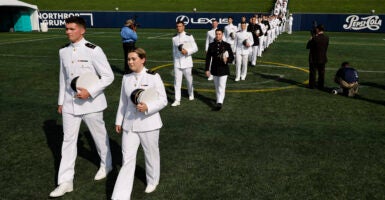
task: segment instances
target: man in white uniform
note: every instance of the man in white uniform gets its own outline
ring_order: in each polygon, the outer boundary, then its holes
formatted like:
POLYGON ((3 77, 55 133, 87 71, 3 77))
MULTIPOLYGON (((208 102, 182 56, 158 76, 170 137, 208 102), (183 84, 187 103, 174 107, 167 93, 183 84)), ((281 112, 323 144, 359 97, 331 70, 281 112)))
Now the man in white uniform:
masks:
POLYGON ((261 28, 262 30, 262 34, 259 36, 258 57, 262 57, 262 53, 264 50, 264 45, 265 37, 266 37, 265 35, 267 31, 267 28, 263 22, 262 24, 262 17, 259 17, 258 20, 258 24, 261 28))
POLYGON ((86 25, 84 19, 75 16, 65 19, 66 33, 70 43, 68 44, 59 51, 60 57, 60 83, 58 103, 58 113, 62 114, 63 120, 63 130, 64 134, 62 148, 62 155, 58 175, 58 187, 50 193, 50 197, 58 197, 63 195, 67 192, 73 191, 74 170, 77 153, 77 142, 80 125, 82 120, 86 123, 91 133, 101 160, 99 170, 93 179, 100 180, 106 177, 108 173, 112 170, 109 140, 103 119, 103 111, 107 106, 106 99, 103 90, 114 81, 114 76, 110 66, 104 53, 101 48, 85 40, 83 36, 86 30, 86 25), (81 76, 86 73, 93 73, 101 78, 96 83, 88 88, 83 88, 77 87, 75 92, 71 87, 71 81, 76 77, 81 76))
POLYGON ((198 48, 195 42, 194 37, 190 34, 185 32, 185 25, 182 21, 176 22, 177 33, 172 39, 173 50, 174 68, 174 79, 175 101, 170 105, 174 107, 180 105, 181 97, 181 90, 183 74, 185 76, 189 95, 189 100, 194 100, 193 82, 192 71, 193 63, 192 59, 192 55, 198 51, 198 48))
POLYGON ((260 45, 259 41, 259 37, 262 35, 262 31, 261 27, 257 23, 257 18, 256 16, 252 16, 251 18, 251 22, 247 28, 247 31, 251 33, 252 34, 254 43, 251 48, 251 51, 249 55, 249 62, 251 62, 251 66, 255 66, 257 61, 257 57, 259 49, 259 45, 260 45))
POLYGON ((292 28, 293 22, 293 18, 292 14, 289 14, 288 23, 287 29, 289 30, 287 30, 288 34, 292 34, 292 28))
POLYGON ((246 30, 246 22, 241 22, 241 28, 242 30, 236 33, 235 45, 236 55, 236 76, 235 81, 244 80, 245 80, 247 73, 248 56, 251 50, 251 47, 254 43, 252 34, 246 30))
POLYGON ((233 23, 233 17, 228 17, 228 25, 225 26, 224 31, 224 37, 228 39, 227 40, 226 42, 230 44, 233 52, 235 51, 235 35, 238 30, 237 25, 236 27, 233 23))

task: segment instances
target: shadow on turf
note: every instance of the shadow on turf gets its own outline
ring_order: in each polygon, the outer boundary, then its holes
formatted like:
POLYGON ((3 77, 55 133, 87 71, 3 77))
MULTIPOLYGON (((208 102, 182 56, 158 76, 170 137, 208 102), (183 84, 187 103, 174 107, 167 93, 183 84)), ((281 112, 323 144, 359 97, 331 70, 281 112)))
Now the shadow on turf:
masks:
MULTIPOLYGON (((51 151, 54 161, 54 166, 55 174, 54 183, 56 184, 58 180, 58 176, 57 176, 60 164, 61 156, 61 150, 63 139, 63 130, 62 126, 57 121, 52 119, 44 121, 43 128, 47 141, 47 144, 51 151)), ((79 133, 77 145, 78 151, 78 156, 88 160, 94 164, 98 168, 99 167, 100 159, 97 152, 96 147, 91 134, 89 131, 83 131, 85 132, 79 133), (85 147, 85 143, 82 138, 84 136, 90 148, 85 147)), ((110 146, 112 157, 112 162, 113 168, 112 172, 108 176, 106 182, 106 193, 107 199, 110 199, 112 194, 115 182, 118 175, 118 171, 117 166, 122 166, 122 159, 121 146, 115 141, 110 139, 110 146)), ((146 185, 146 177, 144 168, 136 164, 135 177, 146 185)))
POLYGON ((254 75, 257 75, 261 77, 261 78, 274 80, 275 81, 289 84, 294 85, 301 87, 306 87, 308 86, 304 84, 296 81, 280 77, 276 75, 262 74, 264 73, 255 72, 254 75))
MULTIPOLYGON (((201 101, 207 105, 214 111, 216 108, 216 100, 211 98, 209 98, 195 91, 194 90, 194 95, 195 99, 201 101)), ((169 87, 164 88, 166 89, 167 99, 169 103, 173 103, 174 101, 174 97, 175 93, 173 88, 169 87)), ((181 94, 182 97, 184 97, 188 98, 188 92, 186 89, 182 89, 181 94)))
POLYGON ((360 85, 363 85, 371 87, 375 87, 379 89, 385 90, 385 86, 384 85, 380 85, 376 83, 368 82, 360 82, 360 85))
MULTIPOLYGON (((341 95, 344 96, 347 98, 352 98, 358 100, 366 101, 371 103, 378 104, 384 106, 385 106, 385 101, 381 100, 370 99, 366 97, 359 94, 358 94, 353 97, 347 97, 347 95, 341 95)), ((360 83, 360 85, 363 85, 371 87, 376 87, 380 89, 384 89, 385 91, 385 87, 377 84, 375 83, 373 83, 373 85, 366 83, 360 83)), ((326 87, 325 88, 320 91, 322 91, 331 94, 332 90, 336 88, 326 87)))

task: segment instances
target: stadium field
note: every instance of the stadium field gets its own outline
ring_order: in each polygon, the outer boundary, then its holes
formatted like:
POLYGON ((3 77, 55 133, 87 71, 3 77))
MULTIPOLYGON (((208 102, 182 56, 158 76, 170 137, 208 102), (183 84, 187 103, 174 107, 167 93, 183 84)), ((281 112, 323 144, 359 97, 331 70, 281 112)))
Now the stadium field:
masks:
MULTIPOLYGON (((333 77, 341 62, 348 61, 359 71, 361 85, 359 97, 349 98, 318 90, 310 90, 305 87, 308 77, 306 42, 309 38, 309 32, 295 32, 291 35, 283 34, 264 52, 256 67, 250 67, 246 81, 235 82, 233 65, 223 109, 218 112, 210 110, 215 102, 214 85, 203 76, 205 30, 191 30, 200 50, 194 57, 194 82, 196 90, 194 101, 189 101, 184 90, 181 106, 175 108, 168 106, 160 112, 165 126, 161 129, 160 143, 161 157, 161 181, 155 193, 144 194, 145 183, 143 150, 139 151, 132 199, 182 200, 245 199, 385 199, 385 65, 384 61, 385 38, 383 34, 352 33, 330 33, 329 60, 326 73, 326 87, 335 87, 333 77)), ((55 188, 62 138, 61 116, 56 113, 57 105, 59 65, 58 49, 67 42, 63 29, 53 29, 46 33, 0 33, 0 153, 1 157, 0 172, 0 199, 8 200, 21 199, 48 199, 48 194, 55 188)), ((88 29, 86 36, 88 40, 102 47, 108 58, 115 75, 115 81, 105 91, 109 105, 104 114, 112 148, 114 169, 107 179, 97 182, 92 180, 98 168, 98 157, 88 129, 83 124, 79 137, 74 190, 60 199, 109 199, 121 164, 121 137, 114 132, 115 115, 118 104, 123 67, 123 56, 118 29, 88 29)), ((148 66, 160 74, 166 86, 169 104, 174 100, 172 69, 171 37, 176 31, 171 29, 138 29, 138 45, 148 51, 148 66)))

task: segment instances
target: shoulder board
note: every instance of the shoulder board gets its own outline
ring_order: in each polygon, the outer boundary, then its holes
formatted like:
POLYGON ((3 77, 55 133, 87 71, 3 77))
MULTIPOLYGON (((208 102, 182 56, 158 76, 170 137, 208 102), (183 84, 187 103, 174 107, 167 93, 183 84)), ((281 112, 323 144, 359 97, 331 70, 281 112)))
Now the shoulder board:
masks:
POLYGON ((239 32, 243 32, 240 30, 236 31, 239 32))
POLYGON ((60 49, 67 47, 71 44, 69 43, 66 44, 60 47, 60 49))
POLYGON ((86 43, 85 46, 86 46, 93 49, 97 46, 95 45, 90 43, 86 43))
POLYGON ((175 33, 173 37, 176 37, 178 34, 179 33, 175 33))
POLYGON ((155 72, 151 70, 147 70, 147 73, 153 75, 157 74, 155 72))
POLYGON ((188 36, 191 36, 192 34, 186 32, 187 37, 188 36))

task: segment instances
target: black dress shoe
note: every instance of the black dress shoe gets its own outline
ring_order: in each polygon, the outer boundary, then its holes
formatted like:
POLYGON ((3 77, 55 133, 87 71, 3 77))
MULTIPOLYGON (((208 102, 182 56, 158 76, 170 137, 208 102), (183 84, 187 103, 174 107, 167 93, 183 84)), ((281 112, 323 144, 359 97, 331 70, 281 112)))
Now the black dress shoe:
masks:
POLYGON ((213 110, 217 111, 221 110, 222 106, 222 104, 221 103, 217 103, 215 109, 213 110))

